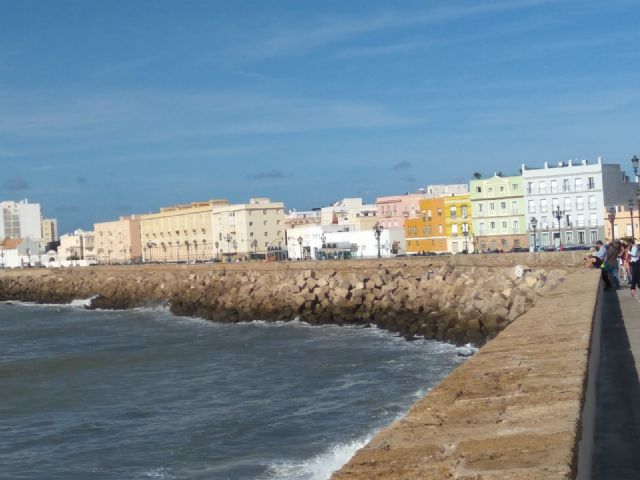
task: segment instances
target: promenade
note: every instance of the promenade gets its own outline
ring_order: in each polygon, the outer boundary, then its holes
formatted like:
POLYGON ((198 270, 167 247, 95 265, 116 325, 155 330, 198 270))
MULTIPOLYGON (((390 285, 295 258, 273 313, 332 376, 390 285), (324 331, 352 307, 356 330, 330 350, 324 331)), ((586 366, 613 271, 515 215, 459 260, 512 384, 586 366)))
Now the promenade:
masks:
POLYGON ((612 479, 621 480, 640 479, 640 380, 638 374, 640 363, 640 304, 631 298, 627 288, 616 292, 603 292, 602 304, 603 309, 600 360, 596 390, 596 417, 592 471, 592 479, 612 479))

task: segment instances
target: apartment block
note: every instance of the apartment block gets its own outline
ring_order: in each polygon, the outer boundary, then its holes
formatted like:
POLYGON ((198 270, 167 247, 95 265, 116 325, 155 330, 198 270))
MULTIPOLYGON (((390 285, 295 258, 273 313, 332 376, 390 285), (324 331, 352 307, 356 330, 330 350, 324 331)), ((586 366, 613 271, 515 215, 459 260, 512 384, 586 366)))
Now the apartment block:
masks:
POLYGON ((285 234, 285 221, 284 204, 280 202, 273 202, 268 198, 251 198, 249 203, 243 204, 219 205, 214 207, 211 215, 214 240, 215 254, 229 258, 248 257, 252 254, 266 254, 270 247, 286 245, 285 234))
POLYGON ((96 255, 97 262, 101 264, 114 264, 112 263, 125 264, 136 263, 142 261, 142 246, 140 217, 135 215, 124 216, 115 221, 103 222, 94 224, 94 232, 96 255))
POLYGON ((605 227, 608 222, 606 212, 609 208, 627 205, 629 200, 635 201, 638 184, 631 181, 618 164, 604 164, 601 157, 593 164, 586 160, 561 162, 554 166, 545 162, 542 168, 533 168, 522 164, 522 175, 525 188, 527 222, 530 244, 534 244, 533 230, 530 222, 534 217, 537 223, 535 244, 539 246, 580 245, 588 245, 605 238, 605 227))
POLYGON ((444 197, 445 230, 447 241, 447 250, 452 253, 469 252, 473 252, 473 231, 471 214, 472 210, 470 194, 463 194, 461 195, 451 195, 444 197))
POLYGON ((444 197, 438 198, 429 198, 420 200, 419 205, 420 213, 418 218, 412 218, 405 220, 404 225, 406 244, 406 249, 408 253, 432 252, 439 253, 448 251, 447 246, 445 211, 444 197))
POLYGON ((470 182, 470 196, 472 207, 472 228, 474 235, 474 247, 475 251, 499 250, 506 251, 516 248, 524 248, 528 246, 527 228, 524 210, 523 176, 501 176, 497 174, 487 179, 475 179, 470 182))
POLYGON ((216 254, 213 244, 215 233, 212 226, 212 213, 215 208, 228 205, 228 201, 224 199, 206 201, 161 208, 160 212, 140 215, 140 230, 142 254, 144 262, 155 262, 200 261, 210 259, 216 254))

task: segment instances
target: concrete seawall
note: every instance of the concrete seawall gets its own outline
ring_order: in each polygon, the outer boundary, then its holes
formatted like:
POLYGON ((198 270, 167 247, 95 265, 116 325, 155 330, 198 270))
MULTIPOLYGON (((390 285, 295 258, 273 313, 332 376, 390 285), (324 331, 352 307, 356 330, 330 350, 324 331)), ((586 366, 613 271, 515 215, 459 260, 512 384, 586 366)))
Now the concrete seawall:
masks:
POLYGON ((129 308, 167 302, 174 313, 225 322, 302 319, 312 324, 373 324, 409 338, 416 337, 449 341, 461 344, 472 342, 479 345, 490 339, 530 308, 541 298, 554 290, 579 261, 584 252, 568 252, 564 254, 464 255, 383 261, 303 262, 278 264, 256 263, 221 265, 165 265, 5 271, 0 276, 0 300, 14 300, 50 303, 64 303, 79 298, 93 297, 92 308, 129 308), (513 265, 523 266, 517 272, 513 265))
POLYGON ((593 380, 595 372, 589 372, 590 353, 597 348, 597 303, 599 288, 599 271, 585 270, 570 274, 566 281, 482 348, 476 356, 460 367, 412 407, 407 416, 381 432, 331 478, 337 480, 383 479, 387 480, 436 479, 558 479, 589 478, 591 438, 593 427, 593 380))

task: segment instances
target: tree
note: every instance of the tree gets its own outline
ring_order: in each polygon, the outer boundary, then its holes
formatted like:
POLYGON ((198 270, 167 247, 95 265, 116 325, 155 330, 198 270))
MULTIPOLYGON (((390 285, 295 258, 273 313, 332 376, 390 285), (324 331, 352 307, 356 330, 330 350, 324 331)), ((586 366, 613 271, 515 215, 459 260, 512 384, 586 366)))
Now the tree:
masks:
POLYGON ((482 178, 482 177, 481 173, 477 172, 474 172, 473 175, 473 177, 477 180, 482 178))

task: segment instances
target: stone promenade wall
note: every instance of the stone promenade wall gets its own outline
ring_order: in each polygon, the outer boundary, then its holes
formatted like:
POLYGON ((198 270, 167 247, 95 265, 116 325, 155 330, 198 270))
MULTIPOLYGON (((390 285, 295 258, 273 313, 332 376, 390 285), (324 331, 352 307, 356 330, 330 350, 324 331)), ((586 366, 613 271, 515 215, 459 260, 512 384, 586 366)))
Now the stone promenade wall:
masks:
POLYGON ((553 292, 584 255, 584 251, 542 254, 457 255, 453 256, 331 262, 257 263, 190 265, 161 265, 6 271, 0 274, 0 299, 56 303, 69 302, 74 299, 93 297, 91 308, 129 308, 167 302, 174 313, 225 322, 264 320, 290 320, 297 317, 312 324, 328 323, 341 324, 353 323, 372 324, 401 334, 408 338, 419 337, 462 343, 483 344, 534 305, 538 298, 553 292), (524 266, 517 273, 514 265, 524 266))
POLYGON ((554 292, 537 301, 535 307, 520 317, 412 407, 407 416, 380 433, 354 456, 349 463, 332 476, 333 480, 355 480, 480 479, 547 480, 576 478, 583 407, 588 376, 588 365, 599 285, 598 271, 584 270, 572 273, 554 292))

